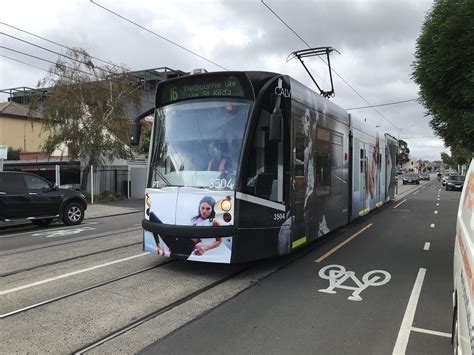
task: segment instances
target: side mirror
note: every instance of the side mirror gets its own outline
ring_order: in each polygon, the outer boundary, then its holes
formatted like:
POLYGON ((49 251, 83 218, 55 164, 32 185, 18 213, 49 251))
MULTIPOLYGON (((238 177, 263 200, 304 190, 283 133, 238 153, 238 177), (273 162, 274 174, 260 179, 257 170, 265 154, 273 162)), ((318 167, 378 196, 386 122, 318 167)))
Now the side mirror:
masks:
POLYGON ((141 131, 141 122, 133 122, 132 125, 132 132, 131 136, 130 143, 132 146, 138 146, 140 141, 141 131))
POLYGON ((281 131, 282 115, 281 110, 278 110, 278 111, 271 114, 269 118, 269 141, 272 142, 280 142, 281 140, 281 131))

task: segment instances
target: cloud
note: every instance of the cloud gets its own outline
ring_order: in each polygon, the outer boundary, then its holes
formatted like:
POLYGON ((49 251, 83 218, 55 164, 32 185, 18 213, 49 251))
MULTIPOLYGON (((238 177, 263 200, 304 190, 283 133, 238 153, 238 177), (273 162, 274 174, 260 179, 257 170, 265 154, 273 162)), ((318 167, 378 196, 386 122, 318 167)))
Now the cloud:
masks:
MULTIPOLYGON (((88 1, 49 1, 45 4, 30 0, 18 0, 2 4, 3 21, 67 45, 84 48, 97 57, 123 65, 132 70, 165 67, 187 71, 197 68, 207 68, 210 72, 223 69, 189 52, 192 51, 229 70, 254 70, 273 71, 290 75, 310 87, 316 89, 298 60, 285 61, 291 51, 306 48, 305 44, 259 1, 144 1, 122 1, 101 0, 97 2, 156 33, 161 38, 113 15, 88 1)), ((264 0, 299 36, 312 46, 332 46, 341 52, 330 57, 337 74, 333 75, 336 95, 333 101, 344 108, 368 105, 364 99, 373 104, 417 98, 418 88, 411 79, 413 56, 416 41, 426 13, 432 5, 432 0, 362 0, 358 1, 336 0, 288 1, 264 0)), ((424 150, 411 150, 431 159, 438 159, 443 143, 433 135, 423 108, 415 102, 405 104, 358 111, 354 113, 367 119, 368 124, 381 127, 393 135, 406 138, 431 136, 436 144, 424 146, 424 150)), ((40 70, 0 57, 0 88, 34 86, 46 73, 40 70)), ((58 56, 40 49, 0 36, 3 45, 54 61, 58 56)), ((329 87, 329 74, 326 66, 318 58, 307 58, 306 63, 324 89, 329 87)), ((58 51, 63 49, 0 25, 2 31, 58 51)), ((0 55, 7 55, 47 69, 50 64, 0 49, 0 55)), ((0 95, 0 100, 6 100, 6 95, 0 95)), ((408 141, 415 147, 416 141, 408 141)))

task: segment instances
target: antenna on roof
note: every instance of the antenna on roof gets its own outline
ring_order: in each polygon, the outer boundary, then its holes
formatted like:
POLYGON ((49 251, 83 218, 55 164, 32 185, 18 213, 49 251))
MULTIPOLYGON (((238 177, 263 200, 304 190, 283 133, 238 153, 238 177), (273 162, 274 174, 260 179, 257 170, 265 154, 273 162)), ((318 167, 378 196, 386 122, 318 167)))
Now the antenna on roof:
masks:
POLYGON ((333 83, 331 66, 330 61, 329 54, 333 51, 339 52, 335 49, 331 47, 318 47, 314 48, 305 49, 301 50, 290 53, 287 58, 287 62, 292 59, 298 58, 301 63, 313 81, 323 97, 329 98, 335 95, 333 83), (331 91, 326 91, 322 90, 304 63, 302 58, 316 56, 320 57, 325 54, 327 58, 327 63, 329 71, 331 84, 331 91))

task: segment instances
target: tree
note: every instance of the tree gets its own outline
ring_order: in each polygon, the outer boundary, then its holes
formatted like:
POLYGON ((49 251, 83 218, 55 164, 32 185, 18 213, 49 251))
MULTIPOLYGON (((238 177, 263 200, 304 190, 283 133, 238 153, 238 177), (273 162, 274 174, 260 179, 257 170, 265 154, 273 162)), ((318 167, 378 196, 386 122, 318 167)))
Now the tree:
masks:
POLYGON ((409 162, 410 158, 409 157, 410 150, 409 150, 407 142, 403 140, 399 140, 399 146, 398 163, 400 166, 405 163, 409 162))
MULTIPOLYGON (((48 91, 42 107, 43 119, 43 129, 49 134, 42 149, 49 155, 55 150, 68 148, 68 154, 71 159, 83 158, 86 162, 81 181, 81 191, 86 188, 91 166, 103 166, 107 160, 112 160, 116 158, 128 159, 132 157, 132 151, 128 145, 130 128, 129 116, 128 112, 132 109, 136 111, 140 110, 140 100, 142 96, 142 90, 136 78, 131 77, 123 70, 112 64, 99 66, 93 63, 89 54, 83 49, 67 50, 66 60, 58 59, 55 65, 51 67, 49 75, 38 83, 38 87, 48 87, 48 91)), ((39 100, 32 100, 32 109, 36 108, 39 100)))
POLYGON ((20 157, 21 149, 13 149, 12 147, 8 147, 7 154, 7 160, 20 160, 20 157))
POLYGON ((426 114, 432 116, 430 124, 434 131, 445 141, 445 145, 451 147, 464 147, 471 155, 474 151, 474 38, 472 29, 474 28, 474 0, 437 0, 426 17, 420 35, 417 40, 415 56, 413 78, 420 88, 420 101, 426 109, 426 114))

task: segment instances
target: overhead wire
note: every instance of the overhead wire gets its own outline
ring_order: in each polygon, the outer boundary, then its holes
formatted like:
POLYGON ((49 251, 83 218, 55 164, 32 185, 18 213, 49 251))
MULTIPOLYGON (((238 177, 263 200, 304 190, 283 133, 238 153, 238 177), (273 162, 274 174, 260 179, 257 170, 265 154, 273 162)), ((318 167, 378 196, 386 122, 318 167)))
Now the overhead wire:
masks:
MULTIPOLYGON (((67 55, 36 44, 31 42, 12 35, 8 34, 4 32, 0 32, 0 34, 26 44, 54 54, 71 60, 85 65, 89 65, 90 63, 84 61, 67 55)), ((106 78, 102 77, 95 73, 91 72, 86 72, 78 68, 69 67, 64 64, 62 64, 63 67, 80 72, 89 76, 95 77, 99 81, 108 80, 114 82, 119 82, 112 77, 117 75, 117 72, 109 70, 96 66, 94 66, 94 69, 97 69, 108 75, 106 78)), ((22 54, 33 58, 51 63, 54 65, 58 64, 52 61, 23 52, 10 48, 4 46, 0 46, 1 48, 22 54)), ((143 102, 154 105, 151 101, 143 100, 143 102)), ((125 74, 129 71, 127 70, 123 73, 125 74)), ((74 52, 79 52, 81 51, 74 50, 74 52)), ((65 46, 65 48, 70 48, 65 46)))
MULTIPOLYGON (((3 55, 1 56, 10 60, 18 62, 41 70, 46 72, 66 79, 71 80, 76 83, 82 83, 92 85, 92 82, 88 83, 81 82, 76 80, 72 77, 67 76, 57 73, 53 71, 42 68, 29 63, 24 62, 20 60, 3 55)), ((4 46, 0 46, 1 49, 4 49, 21 54, 32 58, 54 64, 55 65, 56 63, 47 59, 43 58, 30 54, 10 48, 4 46)), ((108 79, 103 79, 96 81, 96 87, 110 92, 110 88, 98 83, 105 80, 110 80, 108 79)), ((80 72, 87 75, 91 74, 77 68, 70 67, 65 65, 62 66, 73 71, 80 72)), ((154 102, 147 100, 143 98, 141 102, 154 105, 154 102)), ((132 97, 128 94, 126 94, 125 97, 132 97)))
POLYGON ((100 4, 93 0, 90 0, 91 3, 118 17, 156 36, 163 40, 164 40, 195 56, 196 56, 224 70, 228 71, 230 70, 222 66, 214 61, 207 58, 169 39, 143 26, 129 19, 124 16, 119 14, 100 4))
POLYGON ((367 109, 369 108, 387 106, 400 104, 417 101, 420 99, 416 98, 414 99, 410 99, 393 102, 386 103, 368 106, 358 107, 348 108, 344 109, 348 111, 351 110, 367 109))
MULTIPOLYGON (((365 102, 369 105, 369 108, 372 108, 376 112, 386 121, 390 124, 397 129, 401 129, 398 127, 384 116, 382 113, 375 109, 371 103, 366 99, 351 85, 333 68, 331 67, 331 71, 336 75, 365 102)), ((288 25, 271 7, 262 0, 261 3, 270 11, 293 33, 309 48, 313 48, 309 44, 288 25)), ((328 65, 325 60, 318 56, 321 61, 327 65, 328 65)))
MULTIPOLYGON (((25 30, 9 24, 0 21, 0 24, 11 28, 16 30, 27 34, 45 41, 67 49, 76 53, 80 52, 80 51, 74 48, 69 47, 60 43, 56 42, 46 38, 25 30)), ((126 68, 117 64, 115 64, 109 61, 107 61, 92 55, 90 55, 90 57, 96 60, 109 65, 128 71, 129 69, 126 68)))

